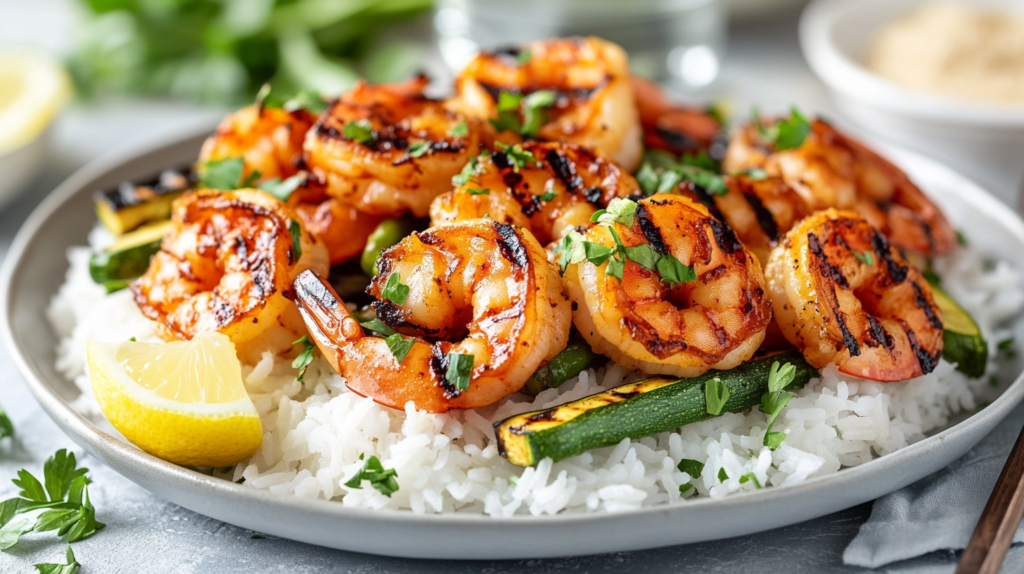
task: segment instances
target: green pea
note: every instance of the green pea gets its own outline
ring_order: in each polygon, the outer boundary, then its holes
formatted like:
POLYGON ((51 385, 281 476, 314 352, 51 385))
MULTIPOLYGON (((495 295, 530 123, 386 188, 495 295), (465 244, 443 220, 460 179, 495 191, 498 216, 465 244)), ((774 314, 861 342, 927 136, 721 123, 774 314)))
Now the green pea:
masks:
POLYGON ((368 276, 373 277, 377 274, 376 262, 382 252, 386 249, 398 243, 415 229, 413 220, 407 216, 399 218, 388 218, 381 222, 369 236, 360 260, 361 268, 368 276))

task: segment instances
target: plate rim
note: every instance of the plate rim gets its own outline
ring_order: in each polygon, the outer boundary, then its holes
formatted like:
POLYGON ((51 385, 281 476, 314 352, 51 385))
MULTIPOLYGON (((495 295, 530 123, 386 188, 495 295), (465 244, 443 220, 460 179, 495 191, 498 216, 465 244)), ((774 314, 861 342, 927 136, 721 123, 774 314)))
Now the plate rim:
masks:
MULTIPOLYGON (((481 514, 416 514, 408 510, 374 510, 350 508, 336 501, 273 494, 268 490, 251 488, 163 461, 103 431, 69 405, 34 368, 20 342, 15 339, 12 310, 16 295, 11 289, 14 275, 31 261, 26 256, 28 248, 50 218, 77 194, 85 193, 86 184, 142 158, 208 135, 209 129, 172 136, 137 150, 113 153, 81 167, 51 193, 32 212, 14 238, 0 272, 0 329, 5 343, 28 388, 43 409, 73 441, 119 473, 153 493, 153 489, 118 469, 119 464, 133 466, 147 476, 158 475, 183 487, 192 486, 241 504, 254 503, 269 511, 297 511, 325 518, 387 526, 414 524, 423 527, 471 527, 491 529, 554 527, 599 525, 655 516, 671 519, 693 512, 736 507, 755 507, 794 501, 848 485, 904 464, 905 459, 920 459, 947 441, 1000 422, 1024 397, 1024 372, 1019 373, 1013 382, 988 406, 955 425, 894 452, 832 474, 812 478, 798 484, 730 495, 722 499, 703 498, 674 504, 665 504, 621 512, 577 513, 496 518, 481 514)), ((982 204, 979 209, 1002 223, 1024 246, 1024 221, 978 185, 953 170, 926 157, 897 147, 871 142, 881 148, 951 175, 968 186, 957 186, 956 194, 982 204)), ((775 524, 772 528, 807 520, 807 516, 775 524)), ((424 556, 397 550, 392 556, 424 556)), ((569 550, 559 555, 583 554, 569 550)), ((452 557, 442 552, 431 557, 452 557)), ((746 533, 764 530, 758 527, 746 533)))

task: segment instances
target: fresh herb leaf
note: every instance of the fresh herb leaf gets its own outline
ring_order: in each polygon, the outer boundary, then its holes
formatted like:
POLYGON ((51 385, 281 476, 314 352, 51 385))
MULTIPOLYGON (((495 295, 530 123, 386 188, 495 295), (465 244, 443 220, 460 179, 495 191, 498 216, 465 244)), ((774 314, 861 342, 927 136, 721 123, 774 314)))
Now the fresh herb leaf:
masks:
POLYGON ((308 90, 299 92, 283 103, 282 107, 285 111, 294 112, 303 109, 315 115, 319 115, 327 108, 327 104, 319 92, 308 90))
POLYGON ((859 261, 865 265, 870 266, 874 266, 874 259, 873 254, 869 251, 860 252, 853 250, 852 252, 855 258, 859 261))
POLYGON ((385 342, 389 350, 400 365, 416 342, 415 338, 411 337, 407 339, 397 332, 385 338, 385 342))
POLYGON ((301 228, 299 222, 293 219, 289 221, 289 231, 292 241, 292 246, 295 256, 295 262, 302 258, 301 237, 301 228))
POLYGON ((778 393, 785 389, 788 385, 792 383, 796 375, 796 370, 795 366, 788 362, 781 365, 776 360, 770 369, 768 381, 769 393, 778 393))
POLYGON ((600 223, 604 223, 609 224, 618 223, 631 228, 634 222, 637 205, 634 201, 624 198, 614 198, 597 220, 600 223))
POLYGON ((45 462, 43 471, 45 487, 50 501, 62 500, 67 496, 73 481, 77 478, 84 475, 88 472, 88 468, 78 468, 75 454, 64 449, 59 450, 45 462))
POLYGON ((624 269, 624 261, 616 257, 611 259, 608 263, 606 270, 606 275, 609 275, 621 281, 623 277, 624 269))
POLYGON ((793 395, 783 391, 795 379, 796 369, 791 363, 781 364, 775 360, 770 370, 768 380, 768 392, 763 395, 761 401, 761 411, 769 416, 763 444, 774 451, 779 447, 786 436, 786 433, 772 432, 773 424, 785 405, 792 399, 793 395))
POLYGON ((706 151, 695 154, 684 154, 680 156, 676 162, 676 166, 684 166, 694 167, 699 169, 717 174, 721 174, 721 168, 720 163, 709 155, 706 151))
POLYGON ((758 168, 750 168, 743 171, 738 174, 739 175, 744 176, 757 181, 766 179, 768 177, 767 173, 764 169, 758 168))
POLYGON ((965 236, 960 230, 956 230, 956 237, 958 245, 966 247, 968 243, 965 236))
POLYGON ((625 247, 624 251, 626 258, 640 265, 649 271, 653 271, 656 269, 661 257, 654 249, 651 245, 645 243, 635 246, 625 247))
POLYGON ((553 106, 557 100, 557 93, 552 90, 538 90, 523 98, 522 102, 522 106, 526 108, 543 108, 553 106))
POLYGON ((136 336, 135 338, 134 336, 129 339, 130 342, 137 342, 136 336))
MULTIPOLYGON (((726 195, 729 189, 722 176, 703 169, 691 166, 683 166, 678 171, 681 180, 688 181, 703 188, 712 193, 719 196, 726 195)), ((671 187, 675 187, 674 183, 671 187)))
POLYGON ((722 482, 726 481, 729 478, 727 474, 724 469, 725 468, 720 468, 720 469, 717 476, 719 481, 722 482))
POLYGON ((700 476, 705 466, 704 463, 691 459, 681 459, 677 466, 679 471, 687 473, 692 479, 700 476))
POLYGON ((272 90, 271 84, 268 82, 263 83, 255 96, 255 106, 261 113, 264 108, 272 108, 279 107, 273 104, 277 103, 267 99, 269 98, 272 90))
POLYGON ((539 196, 540 201, 549 202, 555 198, 557 194, 554 189, 551 189, 539 196))
POLYGON ((800 147, 810 132, 810 122, 801 114, 797 108, 793 107, 789 117, 771 126, 763 126, 758 113, 755 110, 755 124, 762 138, 768 143, 773 144, 777 151, 781 151, 800 147))
POLYGON ((505 91, 499 92, 499 97, 496 107, 498 114, 498 118, 488 120, 498 131, 512 131, 518 133, 522 131, 519 114, 519 109, 523 96, 519 94, 515 94, 505 91))
POLYGON ((534 156, 530 151, 523 150, 520 144, 508 145, 500 142, 496 142, 497 147, 505 153, 513 167, 514 172, 518 173, 521 168, 527 167, 531 164, 536 163, 534 156))
POLYGON ((382 292, 382 298, 392 302, 400 306, 404 304, 410 291, 409 287, 401 283, 401 278, 399 272, 395 272, 390 275, 382 292))
POLYGON ((455 126, 451 128, 448 132, 449 135, 453 137, 464 137, 468 135, 468 127, 467 123, 465 119, 463 119, 455 126))
POLYGON ((482 157, 486 157, 486 153, 479 156, 474 156, 470 158, 469 162, 465 165, 460 173, 452 178, 452 184, 455 186, 462 186, 474 180, 475 177, 482 168, 481 159, 482 157))
POLYGON ((590 221, 594 223, 598 222, 601 216, 606 213, 606 209, 599 209, 593 213, 590 219, 590 221))
POLYGON ((686 483, 679 486, 679 492, 680 494, 684 494, 695 487, 690 483, 686 483))
MULTIPOLYGON (((355 489, 362 489, 361 483, 365 480, 370 482, 372 487, 377 490, 382 494, 390 498, 393 493, 399 490, 399 486, 396 479, 398 475, 394 469, 385 469, 376 455, 366 458, 364 465, 351 479, 343 484, 347 487, 355 489)), ((363 457, 361 454, 360 458, 362 461, 363 457)))
POLYGON ((557 100, 557 93, 551 90, 539 90, 525 97, 522 101, 522 107, 523 121, 520 132, 522 136, 531 137, 536 137, 539 133, 540 128, 546 121, 546 115, 544 110, 554 105, 557 100))
POLYGON ((683 179, 682 173, 677 170, 667 170, 662 173, 655 193, 670 193, 674 191, 676 187, 683 179))
POLYGON ((788 434, 784 432, 766 432, 763 444, 768 447, 773 451, 779 448, 788 434))
POLYGON ((650 196, 657 192, 659 185, 660 177, 650 163, 645 161, 641 166, 636 175, 636 179, 645 196, 650 196))
POLYGON ((527 64, 532 58, 532 51, 528 50, 524 50, 517 54, 516 59, 517 64, 521 66, 527 64))
POLYGON ((342 129, 344 137, 352 141, 365 145, 372 143, 376 140, 376 136, 369 121, 363 118, 362 120, 352 121, 346 123, 342 129))
POLYGON ((1015 338, 1011 337, 998 342, 997 347, 998 351, 1003 353, 1007 358, 1013 358, 1017 355, 1016 350, 1014 347, 1014 339, 1015 338))
POLYGON ((14 434, 14 427, 10 419, 2 407, 0 407, 0 439, 13 436, 14 434))
POLYGON ((520 104, 523 98, 522 94, 516 94, 505 91, 501 91, 496 106, 497 112, 507 112, 511 111, 516 112, 519 110, 520 104))
POLYGON ((408 152, 409 156, 414 158, 418 158, 428 153, 432 150, 431 142, 418 142, 413 144, 408 148, 408 152))
POLYGON ((77 574, 80 569, 80 565, 75 558, 70 543, 66 548, 66 564, 56 564, 46 563, 34 565, 38 572, 42 574, 77 574))
POLYGON ((683 265, 677 258, 670 254, 666 254, 659 259, 657 263, 657 270, 663 282, 668 282, 671 284, 683 283, 696 280, 697 276, 692 266, 688 265, 683 265))
POLYGON ((705 386, 706 402, 706 412, 711 415, 716 416, 720 415, 727 402, 731 395, 731 393, 727 386, 718 377, 714 377, 706 382, 705 386))
POLYGON ((303 349, 297 357, 292 361, 292 367, 299 370, 296 379, 302 384, 306 369, 310 365, 313 360, 313 351, 316 345, 308 340, 308 335, 305 335, 292 343, 292 345, 303 344, 303 349))
POLYGON ((475 359, 475 355, 450 352, 448 355, 448 369, 446 375, 446 380, 456 389, 460 391, 467 391, 469 388, 471 374, 475 359))
POLYGON ((516 475, 510 475, 508 478, 509 483, 513 485, 517 485, 518 483, 519 477, 516 475))
POLYGON ((21 489, 17 495, 30 501, 41 502, 48 502, 47 496, 43 486, 36 478, 25 469, 22 469, 17 472, 19 478, 11 480, 13 483, 21 489))
POLYGON ((560 267, 563 272, 569 264, 574 264, 579 263, 586 258, 584 242, 581 234, 573 229, 566 234, 556 248, 560 267))
POLYGON ((5 550, 10 548, 16 544, 22 535, 32 531, 36 524, 36 519, 29 517, 21 517, 9 522, 0 528, 0 550, 5 550))
POLYGON ((757 489, 763 488, 761 484, 755 476, 753 471, 750 471, 740 477, 739 481, 741 484, 746 483, 752 481, 757 489))
POLYGON ((585 258, 593 264, 599 266, 615 253, 615 249, 600 244, 587 241, 582 241, 582 247, 585 258))
POLYGON ((200 177, 199 182, 202 187, 214 190, 233 190, 242 187, 244 164, 243 157, 225 158, 209 160, 203 163, 200 170, 200 177))
POLYGON ((386 337, 396 334, 395 331, 382 322, 377 318, 372 319, 372 320, 360 323, 361 327, 375 332, 386 337))
POLYGON ((305 175, 301 174, 296 174, 282 181, 280 178, 274 178, 263 182, 258 185, 259 189, 264 190, 283 202, 287 202, 292 193, 305 182, 305 175))
POLYGON ((471 195, 490 195, 490 190, 486 188, 469 188, 465 191, 471 195))

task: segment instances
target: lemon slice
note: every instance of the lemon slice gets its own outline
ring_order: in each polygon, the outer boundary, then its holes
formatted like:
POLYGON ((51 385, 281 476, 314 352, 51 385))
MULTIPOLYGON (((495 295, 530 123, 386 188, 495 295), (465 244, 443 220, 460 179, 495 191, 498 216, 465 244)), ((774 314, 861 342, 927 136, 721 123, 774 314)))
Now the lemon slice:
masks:
POLYGON ((110 422, 130 441, 143 450, 167 461, 186 466, 221 467, 233 464, 253 454, 262 442, 262 427, 254 406, 243 387, 240 364, 230 340, 219 332, 201 333, 190 341, 159 343, 88 341, 87 358, 91 384, 97 401, 110 422))
POLYGON ((41 133, 68 99, 71 93, 70 81, 62 66, 54 59, 41 54, 19 51, 0 51, 0 153, 15 149, 29 142, 41 133))

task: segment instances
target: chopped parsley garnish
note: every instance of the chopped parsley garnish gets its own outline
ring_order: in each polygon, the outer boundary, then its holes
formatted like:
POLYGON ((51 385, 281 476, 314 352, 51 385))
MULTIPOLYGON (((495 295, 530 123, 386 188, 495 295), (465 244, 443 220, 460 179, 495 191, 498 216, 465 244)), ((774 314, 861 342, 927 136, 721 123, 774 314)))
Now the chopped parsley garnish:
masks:
POLYGON ((644 154, 642 164, 636 175, 639 186, 647 197, 657 193, 672 193, 681 182, 686 181, 699 186, 716 195, 728 194, 728 188, 719 171, 720 165, 705 152, 695 155, 683 155, 677 158, 666 152, 658 150, 650 150, 644 154))
POLYGON ((779 447, 786 436, 785 432, 772 432, 773 424, 783 408, 794 396, 783 390, 795 379, 796 369, 790 362, 781 365, 776 360, 770 369, 768 381, 768 392, 763 395, 761 401, 761 411, 769 417, 763 444, 774 451, 779 447))
POLYGON ((499 93, 499 98, 495 108, 498 113, 498 117, 488 121, 499 131, 512 131, 520 134, 522 127, 519 114, 519 109, 523 96, 518 94, 503 91, 499 93))
POLYGON ((406 338, 397 332, 385 338, 385 342, 388 348, 399 364, 403 363, 402 362, 416 342, 416 339, 412 337, 406 338))
POLYGON ((655 193, 669 193, 673 192, 678 184, 683 181, 683 177, 679 170, 673 169, 664 171, 661 175, 657 188, 655 189, 655 193))
POLYGON ((395 334, 395 331, 382 322, 377 318, 372 319, 372 320, 360 323, 361 327, 377 333, 385 337, 387 337, 395 334))
POLYGON ((773 145, 777 151, 781 151, 800 147, 804 142, 811 129, 811 124, 800 112, 796 107, 792 107, 789 117, 771 126, 764 126, 756 107, 753 113, 755 126, 764 141, 773 145))
MULTIPOLYGON (((714 194, 719 196, 727 194, 729 190, 727 185, 721 176, 712 172, 693 166, 683 166, 673 173, 678 173, 681 180, 690 182, 701 187, 714 194)), ((659 192, 665 193, 661 189, 659 185, 659 192)), ((671 187, 675 187, 674 183, 671 187)))
MULTIPOLYGON (((390 498, 393 493, 399 490, 399 486, 396 479, 398 475, 394 469, 385 469, 376 455, 368 457, 365 461, 364 465, 350 480, 344 483, 345 487, 356 489, 361 489, 362 480, 369 481, 372 487, 384 495, 390 498)), ((363 455, 360 455, 360 459, 363 460, 363 455)))
POLYGON ((584 248, 584 241, 582 235, 572 228, 556 247, 555 252, 558 256, 558 262, 563 273, 568 265, 582 262, 586 258, 584 248))
POLYGON ((634 201, 624 198, 613 198, 605 210, 601 210, 601 215, 598 216, 597 222, 609 224, 616 223, 631 227, 634 222, 637 205, 634 201))
POLYGON ((362 120, 352 121, 346 123, 343 128, 343 133, 344 137, 350 140, 366 145, 374 142, 376 138, 369 120, 363 119, 362 120))
POLYGON ((480 159, 486 157, 486 153, 479 156, 472 156, 460 173, 452 177, 452 184, 455 186, 462 186, 472 181, 475 181, 475 177, 483 167, 480 159))
POLYGON ((295 254, 295 260, 297 261, 302 258, 301 239, 301 227, 297 220, 289 220, 289 232, 291 236, 293 250, 295 254))
POLYGON ((451 128, 448 132, 449 135, 455 137, 464 137, 468 135, 468 127, 467 123, 465 119, 463 119, 455 126, 451 128))
POLYGON ((551 90, 539 90, 523 98, 521 106, 522 108, 523 120, 520 131, 521 135, 528 137, 536 137, 539 133, 540 128, 546 121, 546 115, 543 110, 550 107, 556 103, 557 99, 557 93, 551 90))
POLYGON ((471 195, 490 195, 490 190, 486 188, 469 188, 465 191, 471 195))
POLYGON ((873 254, 869 251, 859 252, 854 250, 852 252, 855 258, 859 261, 865 265, 870 266, 874 266, 874 259, 873 254))
POLYGON ((727 402, 731 395, 731 393, 725 384, 719 377, 715 377, 705 382, 706 406, 706 412, 711 415, 715 416, 720 415, 727 402))
POLYGON ((742 484, 752 481, 757 489, 763 488, 761 484, 756 477, 752 470, 740 477, 739 482, 742 484))
POLYGON ((768 177, 767 173, 764 169, 758 168, 750 168, 743 171, 736 175, 745 176, 753 180, 763 180, 768 177))
POLYGON ((225 158, 209 160, 202 164, 199 182, 202 187, 214 190, 232 190, 244 187, 243 183, 244 161, 240 156, 236 158, 225 158))
POLYGON ((305 371, 313 359, 313 351, 317 346, 308 340, 308 335, 305 335, 291 344, 293 345, 303 344, 303 349, 297 357, 292 361, 292 367, 299 370, 295 379, 302 384, 305 371))
POLYGON ((687 473, 692 479, 700 476, 705 466, 705 463, 690 459, 681 459, 677 466, 679 471, 687 473))
POLYGON ((418 142, 413 144, 408 148, 408 152, 409 156, 414 158, 418 158, 432 151, 432 146, 430 142, 418 142))
POLYGON ((498 148, 505 153, 513 167, 513 171, 518 173, 521 168, 527 167, 531 164, 536 163, 533 153, 527 150, 523 150, 520 144, 510 145, 504 144, 500 142, 495 142, 498 148))
POLYGON ((17 479, 11 480, 20 490, 17 497, 0 502, 0 551, 16 545, 21 535, 34 531, 38 532, 55 531, 69 543, 74 542, 90 536, 106 525, 95 520, 95 510, 89 499, 87 486, 90 481, 85 475, 89 469, 79 468, 74 454, 61 449, 47 460, 43 468, 44 479, 43 483, 26 470, 19 470, 17 479), (18 516, 38 510, 44 511, 35 516, 18 516))
POLYGON ((602 264, 616 252, 616 249, 596 243, 584 241, 582 243, 583 252, 586 259, 595 265, 598 266, 602 264))
POLYGON ((729 479, 729 478, 724 468, 720 468, 720 469, 717 476, 719 481, 723 482, 729 479))
POLYGON ((616 257, 611 259, 608 264, 606 270, 606 274, 616 278, 620 281, 623 279, 624 269, 624 261, 621 259, 616 257))
POLYGON ((636 246, 632 246, 624 247, 624 253, 628 259, 640 265, 650 271, 656 271, 661 256, 649 244, 643 243, 636 246))
POLYGON ((14 434, 14 428, 12 423, 5 411, 0 406, 0 439, 13 436, 14 434))
POLYGON ((137 340, 135 336, 134 336, 129 339, 130 342, 137 342, 137 340))
POLYGON ((410 290, 408 286, 401 283, 401 278, 399 272, 394 272, 388 278, 382 293, 382 298, 402 306, 405 302, 410 290))
POLYGON ((327 104, 318 91, 300 91, 291 98, 285 101, 282 106, 285 111, 294 112, 303 109, 315 115, 322 113, 327 108, 327 104))
POLYGON ((697 276, 692 266, 682 264, 677 258, 670 254, 665 254, 657 262, 657 270, 661 277, 661 281, 671 283, 669 284, 683 283, 696 280, 697 276))
POLYGON ((456 389, 460 391, 468 391, 471 374, 475 359, 474 355, 451 352, 448 355, 448 367, 446 375, 446 380, 456 389))
POLYGON ((532 58, 532 51, 528 50, 525 50, 518 53, 516 57, 516 61, 519 66, 524 65, 528 63, 532 58))
POLYGON ((695 487, 690 483, 686 483, 679 486, 679 492, 681 495, 684 494, 695 487))
POLYGON ((967 247, 968 243, 965 236, 960 230, 956 230, 956 235, 957 243, 961 246, 967 247))
POLYGON ((644 162, 637 173, 636 178, 641 189, 646 196, 654 195, 659 187, 660 177, 650 162, 644 162))
POLYGON ((80 570, 80 566, 75 557, 70 544, 67 544, 66 551, 66 564, 43 563, 34 565, 38 572, 42 574, 77 574, 80 570))
POLYGON ((998 342, 997 347, 998 351, 1003 353, 1007 358, 1013 358, 1017 355, 1014 345, 1014 339, 1015 338, 1011 337, 998 342))
POLYGON ((540 201, 550 202, 556 197, 557 193, 554 189, 550 189, 539 197, 540 201))
POLYGON ((269 193, 280 200, 286 202, 294 191, 304 183, 305 179, 305 175, 301 174, 296 174, 282 181, 280 178, 274 178, 263 182, 259 184, 259 188, 269 193))

